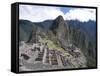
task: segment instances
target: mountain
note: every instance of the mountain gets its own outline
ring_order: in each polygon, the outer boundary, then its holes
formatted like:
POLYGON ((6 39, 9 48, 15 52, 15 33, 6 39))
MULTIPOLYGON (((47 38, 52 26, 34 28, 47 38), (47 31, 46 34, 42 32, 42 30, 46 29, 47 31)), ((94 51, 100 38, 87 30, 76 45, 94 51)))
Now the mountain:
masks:
POLYGON ((68 44, 69 46, 70 40, 69 41, 70 36, 69 33, 70 35, 69 31, 70 33, 69 29, 70 31, 69 26, 67 23, 66 24, 62 16, 58 16, 53 22, 51 26, 50 25, 50 29, 53 33, 55 37, 55 39, 53 40, 57 41, 58 45, 63 46, 64 50, 67 46, 68 44))
MULTIPOLYGON (((95 36, 96 36, 96 23, 94 21, 88 21, 88 22, 81 22, 77 20, 67 20, 67 21, 65 21, 66 24, 69 24, 71 28, 73 28, 73 29, 79 29, 84 32, 85 35, 87 35, 87 36, 89 39, 92 39, 93 41, 96 40, 96 37, 95 36)), ((29 32, 30 33, 32 31, 32 28, 31 27, 33 27, 35 25, 35 26, 39 26, 39 27, 45 28, 45 30, 49 29, 51 26, 53 22, 53 20, 47 20, 42 22, 31 22, 26 20, 19 20, 19 24, 21 26, 21 28, 23 31, 22 32, 26 32, 26 30, 27 30, 27 32, 29 32), (24 27, 23 25, 25 25, 24 27), (29 29, 29 31, 27 29, 29 29), (28 28, 26 29, 26 28, 28 28), (25 29, 23 30, 23 29, 25 29), (28 26, 27 25, 28 25, 28 26), (25 30, 25 31, 24 30, 25 30)), ((21 36, 22 40, 24 39, 21 36)), ((29 34, 27 34, 28 36, 29 34)), ((22 35, 19 35, 22 36, 22 35)), ((25 34, 26 34, 26 33, 25 34)))
MULTIPOLYGON (((76 58, 75 59, 79 60, 79 62, 82 62, 84 65, 86 64, 87 67, 95 67, 96 65, 96 59, 95 61, 96 55, 96 26, 95 22, 91 21, 87 22, 80 22, 76 20, 74 21, 72 20, 68 21, 70 20, 65 21, 62 16, 58 16, 55 20, 48 20, 41 22, 32 22, 25 20, 19 20, 20 34, 20 42, 23 41, 27 42, 26 43, 27 45, 27 43, 31 45, 33 44, 34 45, 39 43, 40 45, 42 42, 43 46, 45 44, 47 44, 48 49, 50 50, 52 49, 56 51, 61 51, 62 53, 67 52, 67 54, 68 54, 72 55, 72 59, 70 60, 73 60, 74 58, 73 58, 74 56, 77 57, 77 54, 72 51, 75 50, 77 48, 80 53, 80 57, 76 58), (85 60, 85 56, 86 57, 86 61, 85 60), (82 58, 82 60, 80 59, 82 58), (84 61, 83 63, 82 61, 83 61, 84 61)), ((76 66, 80 68, 81 68, 84 66, 80 63, 78 64, 78 65, 72 61, 69 61, 71 65, 69 66, 72 67, 72 65, 76 65, 73 67, 74 69, 75 67, 76 66), (79 65, 81 66, 78 66, 79 65)))
POLYGON ((44 27, 45 31, 47 29, 52 25, 53 21, 54 20, 46 20, 42 22, 34 22, 34 24, 44 27))
POLYGON ((93 40, 97 39, 95 38, 96 34, 96 25, 95 21, 91 21, 91 20, 87 22, 81 22, 77 20, 71 20, 69 21, 65 21, 68 22, 68 23, 71 27, 75 29, 79 29, 85 33, 85 36, 86 34, 88 38, 92 40, 93 40))
POLYGON ((56 36, 57 34, 58 39, 64 38, 66 35, 68 31, 68 27, 67 22, 66 24, 62 16, 58 16, 53 22, 53 23, 50 28, 51 31, 52 29, 52 31, 56 36), (66 33, 65 34, 65 32, 66 32, 66 33))
POLYGON ((32 30, 35 25, 31 22, 26 20, 19 20, 19 40, 22 41, 27 41, 28 40, 30 35, 31 35, 32 30))

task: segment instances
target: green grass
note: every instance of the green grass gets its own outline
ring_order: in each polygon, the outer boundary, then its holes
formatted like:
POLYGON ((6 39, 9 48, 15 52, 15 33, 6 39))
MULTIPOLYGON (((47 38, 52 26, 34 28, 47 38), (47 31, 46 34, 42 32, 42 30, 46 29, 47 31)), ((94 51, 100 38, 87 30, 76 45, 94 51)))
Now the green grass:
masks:
POLYGON ((47 42, 48 47, 49 49, 53 49, 57 51, 63 52, 65 54, 66 58, 70 59, 74 57, 73 56, 67 52, 62 48, 60 47, 51 40, 47 38, 41 38, 39 41, 43 43, 47 42))
POLYGON ((64 49, 60 47, 59 47, 51 40, 47 38, 44 38, 39 41, 41 42, 47 42, 48 47, 52 49, 60 51, 64 51, 64 49))
POLYGON ((47 44, 49 48, 50 48, 60 51, 64 51, 64 49, 60 47, 59 47, 55 44, 54 43, 54 42, 50 40, 46 40, 46 42, 49 44, 47 44))

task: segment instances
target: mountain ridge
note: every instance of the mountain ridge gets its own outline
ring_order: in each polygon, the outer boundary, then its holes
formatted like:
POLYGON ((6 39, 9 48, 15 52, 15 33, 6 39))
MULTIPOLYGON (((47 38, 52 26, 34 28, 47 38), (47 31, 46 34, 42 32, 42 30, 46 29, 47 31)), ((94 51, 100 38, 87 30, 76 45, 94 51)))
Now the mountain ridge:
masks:
MULTIPOLYGON (((46 21, 37 23, 29 22, 25 21, 22 25, 19 21, 20 26, 24 25, 28 26, 26 27, 22 27, 24 28, 20 29, 20 34, 21 32, 21 30, 24 29, 23 33, 24 31, 25 33, 25 37, 24 36, 22 37, 24 38, 19 40, 26 41, 28 43, 35 43, 39 42, 38 43, 42 41, 46 41, 51 43, 49 44, 53 44, 58 46, 64 49, 65 50, 67 50, 70 46, 71 48, 73 47, 77 47, 81 49, 81 50, 87 58, 87 62, 88 60, 87 65, 89 67, 94 66, 96 65, 94 60, 96 59, 94 59, 95 57, 95 51, 94 49, 96 48, 95 43, 92 42, 93 39, 89 40, 90 35, 88 36, 87 32, 88 33, 92 33, 87 31, 89 30, 85 28, 90 28, 85 26, 88 25, 87 23, 85 24, 86 23, 81 23, 76 21, 76 23, 73 21, 65 21, 62 16, 58 16, 56 19, 51 21, 50 24, 49 23, 50 20, 46 22, 44 22, 46 21), (80 27, 84 24, 85 25, 84 30, 83 27, 80 27), (25 29, 27 29, 30 31, 25 31, 25 29), (90 61, 89 59, 90 59, 93 58, 93 60, 90 61), (47 23, 48 24, 50 25, 47 25, 47 27, 45 27, 47 23), (91 51, 91 54, 88 52, 91 51), (26 37, 28 38, 26 39, 24 39, 26 37), (28 27, 31 26, 29 27, 31 28, 26 28, 28 27), (87 33, 85 33, 86 30, 87 33), (30 35, 27 35, 28 34, 30 35)), ((91 31, 90 29, 89 31, 91 31)))

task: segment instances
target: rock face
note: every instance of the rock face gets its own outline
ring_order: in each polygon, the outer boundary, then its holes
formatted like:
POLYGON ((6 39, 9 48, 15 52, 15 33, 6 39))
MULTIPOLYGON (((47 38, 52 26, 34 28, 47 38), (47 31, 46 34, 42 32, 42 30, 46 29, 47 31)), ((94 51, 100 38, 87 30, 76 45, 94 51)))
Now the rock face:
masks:
POLYGON ((53 33, 60 42, 66 41, 67 41, 68 44, 69 36, 69 27, 67 23, 66 24, 62 16, 58 16, 54 21, 50 29, 51 29, 53 33), (63 41, 61 41, 61 40, 62 40, 63 41))
POLYGON ((78 68, 95 67, 96 63, 95 62, 95 50, 93 46, 93 43, 90 42, 88 38, 85 34, 86 33, 80 30, 82 29, 78 28, 77 29, 75 28, 70 26, 69 23, 64 20, 62 16, 58 16, 55 20, 50 21, 50 24, 46 26, 47 23, 49 23, 49 21, 44 21, 44 25, 43 23, 29 23, 26 21, 21 20, 23 21, 20 24, 21 29, 20 30, 21 35, 25 33, 25 35, 26 39, 21 37, 19 38, 21 38, 19 44, 20 42, 20 48, 19 46, 20 52, 19 51, 20 57, 19 55, 20 62, 20 71, 24 71, 29 70, 31 71, 38 70, 46 69, 44 70, 53 69, 63 69, 78 68), (28 26, 28 24, 30 28, 27 28, 28 26), (46 28, 44 26, 45 24, 46 28), (93 64, 90 63, 93 62, 93 64), (26 26, 27 24, 27 27, 24 26, 26 26), (90 52, 92 53, 89 53, 90 52))

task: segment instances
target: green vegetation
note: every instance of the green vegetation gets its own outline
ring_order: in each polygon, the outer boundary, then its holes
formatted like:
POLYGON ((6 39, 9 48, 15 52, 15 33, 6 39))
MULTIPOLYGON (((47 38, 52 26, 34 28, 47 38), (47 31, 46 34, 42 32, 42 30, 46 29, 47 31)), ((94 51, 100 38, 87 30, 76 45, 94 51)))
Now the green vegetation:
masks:
POLYGON ((91 68, 92 67, 96 67, 96 58, 93 58, 89 56, 87 58, 88 63, 87 61, 87 66, 91 68))
POLYGON ((47 38, 42 38, 38 41, 45 43, 43 42, 47 42, 48 47, 52 49, 54 49, 58 51, 64 51, 64 49, 58 46, 56 45, 58 44, 56 44, 51 40, 47 38))

